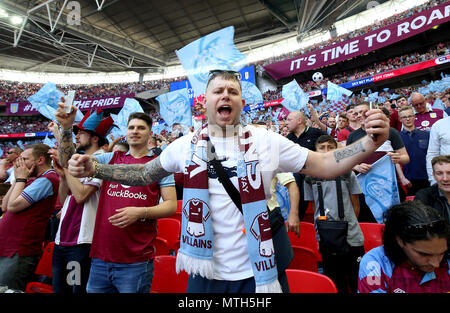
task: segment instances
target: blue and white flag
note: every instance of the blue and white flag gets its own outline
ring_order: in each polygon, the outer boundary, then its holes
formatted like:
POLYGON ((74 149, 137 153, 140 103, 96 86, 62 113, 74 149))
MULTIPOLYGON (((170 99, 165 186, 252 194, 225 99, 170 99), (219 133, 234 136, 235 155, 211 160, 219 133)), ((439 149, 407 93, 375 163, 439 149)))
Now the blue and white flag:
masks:
POLYGON ((55 86, 57 85, 51 82, 48 82, 36 93, 28 98, 28 101, 34 106, 32 107, 38 108, 42 104, 48 105, 56 110, 58 107, 58 103, 61 102, 61 98, 65 95, 55 86))
POLYGON ((209 71, 216 69, 238 71, 247 64, 246 56, 237 49, 234 44, 234 27, 230 26, 207 35, 195 41, 176 51, 177 56, 181 62, 183 67, 194 90, 194 95, 198 96, 205 93, 209 71))
POLYGON ((446 107, 444 103, 438 98, 437 98, 434 102, 432 106, 432 109, 439 109, 445 111, 446 109, 446 107))
POLYGON ((283 85, 282 90, 282 97, 284 98, 281 103, 285 108, 291 112, 294 111, 300 111, 302 108, 306 111, 309 98, 299 86, 295 79, 287 84, 283 85))
POLYGON ((339 113, 340 112, 345 111, 346 107, 346 106, 350 104, 350 96, 352 95, 352 91, 337 85, 329 81, 328 80, 327 87, 327 93, 326 97, 330 102, 328 109, 328 110, 339 113))
POLYGON ((280 184, 280 182, 277 182, 276 187, 275 194, 283 217, 286 222, 290 212, 290 200, 288 188, 280 184))
POLYGON ((366 173, 357 175, 358 180, 360 184, 361 189, 365 196, 365 200, 373 215, 378 223, 383 223, 384 213, 392 206, 400 203, 395 167, 391 159, 388 155, 386 155, 376 162, 372 164, 372 168, 366 173))
MULTIPOLYGON (((58 107, 58 103, 61 102, 61 97, 64 97, 64 94, 58 89, 54 83, 48 82, 36 93, 27 99, 37 111, 47 118, 51 120, 56 120, 55 114, 58 107)), ((75 122, 80 122, 84 116, 79 109, 77 110, 75 120, 75 122)))
POLYGON ((171 126, 175 123, 178 123, 184 126, 192 126, 192 115, 188 92, 187 88, 184 88, 160 95, 155 99, 159 102, 160 108, 160 115, 169 126, 171 126))
POLYGON ((128 119, 131 114, 137 112, 144 113, 144 111, 139 103, 136 99, 132 98, 126 98, 123 106, 121 110, 118 114, 111 114, 111 116, 114 121, 114 125, 118 126, 111 129, 111 134, 116 138, 121 137, 125 137, 127 133, 127 129, 128 119))
POLYGON ((47 134, 43 141, 43 143, 47 145, 51 148, 53 148, 54 147, 56 142, 56 138, 50 139, 48 136, 47 134))
POLYGON ((242 93, 242 97, 245 102, 246 105, 253 104, 258 104, 263 103, 263 97, 260 90, 257 87, 257 86, 250 82, 246 81, 241 81, 242 93))

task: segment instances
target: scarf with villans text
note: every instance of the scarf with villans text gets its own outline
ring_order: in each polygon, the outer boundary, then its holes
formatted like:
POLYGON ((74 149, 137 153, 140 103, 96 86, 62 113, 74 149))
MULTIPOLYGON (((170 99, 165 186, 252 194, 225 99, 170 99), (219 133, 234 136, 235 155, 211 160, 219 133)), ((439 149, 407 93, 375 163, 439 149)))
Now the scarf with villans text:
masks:
MULTIPOLYGON (((183 270, 194 276, 198 274, 206 279, 213 279, 214 273, 213 252, 214 248, 213 229, 209 199, 208 178, 208 162, 211 158, 212 153, 207 152, 212 148, 208 134, 208 128, 206 124, 204 127, 197 130, 191 141, 191 156, 186 165, 184 179, 182 219, 180 248, 177 255, 176 266, 177 272, 183 270)), ((277 271, 268 211, 266 205, 265 194, 258 157, 251 133, 247 126, 241 126, 238 137, 239 151, 237 171, 248 249, 256 286, 256 292, 281 292, 281 287, 277 279, 277 271)))

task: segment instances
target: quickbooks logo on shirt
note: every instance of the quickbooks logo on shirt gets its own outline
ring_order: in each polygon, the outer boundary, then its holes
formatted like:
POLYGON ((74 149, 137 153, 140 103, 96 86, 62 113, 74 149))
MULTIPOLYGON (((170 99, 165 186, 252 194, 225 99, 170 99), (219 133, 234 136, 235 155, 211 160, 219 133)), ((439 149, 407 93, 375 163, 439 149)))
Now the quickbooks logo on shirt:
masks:
MULTIPOLYGON (((118 188, 119 184, 110 184, 110 185, 107 191, 107 195, 112 196, 110 197, 126 198, 143 200, 147 200, 147 195, 141 192, 137 193, 130 192, 129 190, 119 190, 115 189, 118 188)), ((120 186, 128 188, 131 186, 127 186, 122 185, 120 186)))

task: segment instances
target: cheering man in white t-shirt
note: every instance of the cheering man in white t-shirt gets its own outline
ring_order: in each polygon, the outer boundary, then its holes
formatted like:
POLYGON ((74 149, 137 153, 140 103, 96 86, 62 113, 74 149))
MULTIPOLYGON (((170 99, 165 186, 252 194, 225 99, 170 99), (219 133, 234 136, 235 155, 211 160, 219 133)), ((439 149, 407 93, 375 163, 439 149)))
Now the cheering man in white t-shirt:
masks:
POLYGON ((282 172, 295 172, 325 178, 339 176, 360 162, 382 144, 388 136, 389 120, 379 109, 367 112, 366 125, 367 136, 354 144, 328 153, 318 153, 310 151, 271 131, 241 124, 240 117, 243 108, 242 93, 238 72, 216 70, 211 72, 206 89, 206 104, 208 124, 193 134, 183 136, 172 143, 155 159, 145 164, 135 165, 115 165, 99 164, 90 156, 74 154, 69 162, 69 172, 77 177, 92 176, 129 185, 148 185, 172 173, 183 171, 185 175, 183 206, 195 200, 189 194, 202 198, 205 206, 202 211, 211 214, 203 219, 205 233, 197 238, 182 231, 187 224, 187 216, 183 216, 181 245, 177 258, 177 269, 187 271, 190 275, 187 292, 281 292, 281 284, 284 290, 285 278, 276 276, 276 265, 273 260, 274 253, 270 251, 260 252, 262 244, 267 246, 268 236, 255 236, 251 230, 254 219, 266 210, 265 203, 270 197, 270 182, 276 174, 282 172), (234 185, 238 187, 242 202, 242 213, 234 203, 209 165, 211 145, 215 148, 215 154, 234 185))

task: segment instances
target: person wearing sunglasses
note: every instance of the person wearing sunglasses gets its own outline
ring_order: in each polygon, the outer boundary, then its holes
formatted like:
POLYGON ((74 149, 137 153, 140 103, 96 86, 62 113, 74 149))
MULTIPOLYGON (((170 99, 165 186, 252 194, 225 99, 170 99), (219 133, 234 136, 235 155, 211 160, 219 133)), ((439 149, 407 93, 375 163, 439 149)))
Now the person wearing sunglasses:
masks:
POLYGON ((15 148, 11 148, 6 152, 6 156, 4 159, 0 160, 0 182, 6 182, 11 174, 14 170, 13 165, 14 165, 14 161, 19 157, 22 151, 22 149, 18 147, 13 147, 15 148))
POLYGON ((383 245, 373 249, 364 255, 361 261, 359 271, 358 292, 363 293, 446 293, 450 292, 450 283, 448 254, 449 224, 435 209, 420 202, 408 201, 392 207, 386 213, 385 229, 383 236, 383 245))
POLYGON ((278 273, 266 203, 271 197, 270 189, 271 181, 278 172, 296 172, 323 178, 336 177, 348 171, 379 147, 388 138, 389 120, 380 110, 372 110, 366 114, 367 136, 354 144, 328 153, 318 153, 307 149, 274 132, 241 123, 241 113, 244 105, 238 71, 211 70, 206 86, 205 106, 208 123, 195 132, 176 139, 154 160, 142 165, 114 165, 100 164, 89 156, 74 154, 69 161, 69 172, 77 177, 87 176, 98 177, 128 185, 148 185, 172 173, 184 172, 183 209, 180 246, 177 256, 177 271, 184 270, 190 274, 186 292, 229 292, 242 293, 286 291, 286 276, 278 273), (209 165, 214 159, 220 163, 238 191, 241 207, 233 201, 209 165))

